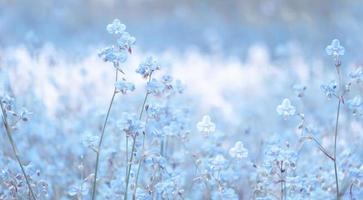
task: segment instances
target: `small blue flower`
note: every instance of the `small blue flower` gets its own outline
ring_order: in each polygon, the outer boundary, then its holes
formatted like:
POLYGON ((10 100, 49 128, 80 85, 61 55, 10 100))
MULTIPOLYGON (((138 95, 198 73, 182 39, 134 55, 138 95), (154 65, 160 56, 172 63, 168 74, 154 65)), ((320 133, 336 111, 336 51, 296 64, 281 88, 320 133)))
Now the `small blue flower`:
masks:
POLYGON ((296 111, 295 107, 291 105, 291 103, 289 99, 285 98, 280 105, 278 105, 276 109, 277 113, 285 118, 287 118, 287 117, 295 115, 296 111))
POLYGON ((149 57, 147 57, 146 60, 141 63, 137 69, 136 72, 140 74, 145 78, 149 76, 155 71, 160 69, 160 66, 156 58, 155 58, 151 56, 149 57))
POLYGON ((321 85, 321 89, 326 96, 330 99, 333 96, 337 96, 338 89, 336 81, 331 81, 329 84, 325 85, 326 84, 321 85))
POLYGON ((128 32, 123 32, 120 37, 117 41, 117 45, 118 44, 120 48, 122 48, 127 49, 131 54, 131 46, 135 44, 136 40, 135 37, 131 36, 128 32))
POLYGON ((331 44, 326 47, 326 51, 327 55, 335 57, 343 56, 345 52, 345 48, 344 47, 340 45, 340 41, 337 39, 333 39, 331 43, 331 44))
POLYGON ((148 93, 156 95, 158 95, 162 94, 165 88, 165 85, 161 82, 155 79, 152 79, 149 83, 148 81, 146 88, 148 93))
POLYGON ((125 94, 129 91, 134 91, 135 89, 135 85, 133 83, 125 81, 126 80, 120 80, 115 83, 115 87, 117 92, 122 92, 120 93, 125 94))
POLYGON ((119 19, 114 19, 112 23, 107 25, 106 30, 107 28, 107 31, 111 34, 120 34, 122 33, 126 30, 126 26, 125 25, 121 23, 119 19))
POLYGON ((206 136, 208 136, 212 133, 214 133, 216 128, 215 124, 211 121, 211 119, 209 115, 205 115, 204 117, 203 115, 202 121, 201 121, 197 123, 197 127, 198 131, 202 133, 206 136))
POLYGON ((240 159, 246 158, 248 157, 248 153, 247 149, 246 149, 241 141, 237 141, 235 144, 235 146, 230 149, 229 152, 230 156, 233 158, 237 159, 238 160, 242 160, 240 159))
POLYGON ((119 66, 120 63, 124 63, 127 59, 127 53, 124 51, 123 51, 116 47, 112 46, 110 47, 108 47, 101 50, 98 55, 102 58, 104 62, 111 62, 115 65, 113 66, 119 66))
POLYGON ((353 99, 347 101, 347 105, 349 109, 353 111, 354 114, 359 114, 363 109, 363 105, 362 100, 360 95, 355 96, 353 99))
POLYGON ((145 123, 137 118, 135 114, 123 113, 121 118, 117 123, 118 128, 125 132, 128 136, 135 137, 138 135, 143 133, 145 129, 145 123))
POLYGON ((359 82, 363 81, 363 67, 359 66, 361 67, 356 68, 355 71, 351 72, 349 75, 351 78, 352 79, 359 83, 359 82))

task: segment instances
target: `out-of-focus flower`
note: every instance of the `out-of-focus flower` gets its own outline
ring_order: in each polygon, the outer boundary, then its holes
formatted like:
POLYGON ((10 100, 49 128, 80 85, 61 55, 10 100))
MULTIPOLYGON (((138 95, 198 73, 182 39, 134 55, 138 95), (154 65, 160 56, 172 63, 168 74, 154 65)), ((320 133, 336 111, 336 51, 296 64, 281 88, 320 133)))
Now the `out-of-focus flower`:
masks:
POLYGON ((133 83, 125 81, 126 80, 120 80, 115 83, 115 87, 117 92, 122 92, 120 93, 125 94, 129 91, 134 91, 135 87, 135 85, 133 83))
POLYGON ((229 151, 230 156, 233 158, 240 160, 244 158, 247 158, 248 154, 248 153, 247 149, 246 149, 241 141, 237 141, 234 146, 235 147, 232 147, 229 151))
POLYGON ((337 39, 333 39, 331 43, 331 44, 326 47, 326 51, 327 55, 335 57, 343 56, 345 53, 345 48, 342 46, 341 45, 339 40, 337 39))
POLYGON ((140 134, 144 132, 145 128, 145 123, 138 119, 135 114, 123 113, 121 119, 118 121, 117 126, 122 130, 129 136, 135 137, 140 134))
POLYGON ((72 196, 81 197, 87 195, 89 191, 89 185, 88 187, 87 182, 83 181, 80 184, 79 182, 73 185, 71 185, 68 191, 68 195, 72 196))
POLYGON ((197 123, 197 127, 198 131, 202 133, 206 136, 210 135, 211 133, 215 132, 216 127, 215 125, 211 120, 210 116, 209 115, 205 115, 204 117, 203 115, 202 121, 201 121, 197 123))
POLYGON ((362 100, 360 95, 355 96, 353 99, 347 101, 347 105, 349 109, 353 111, 354 114, 359 114, 362 109, 363 111, 363 105, 362 100))
POLYGON ((363 67, 359 66, 361 67, 356 68, 353 72, 349 73, 349 75, 351 78, 352 79, 359 83, 359 82, 363 81, 363 67))
POLYGON ((321 85, 321 89, 326 96, 330 99, 333 96, 337 96, 337 89, 338 91, 337 83, 335 81, 331 81, 329 84, 325 85, 326 84, 321 85))
POLYGON ((156 58, 150 56, 146 58, 146 60, 141 63, 137 69, 136 72, 140 74, 145 78, 149 76, 155 71, 160 69, 160 66, 156 58))
POLYGON ((148 93, 156 95, 161 95, 165 88, 165 85, 161 82, 155 79, 152 79, 149 83, 148 81, 146 88, 148 93))
POLYGON ((107 31, 111 34, 120 34, 122 33, 126 30, 126 26, 125 25, 121 23, 119 19, 114 19, 112 23, 107 25, 106 30, 107 28, 107 31))
POLYGON ((287 117, 295 115, 296 111, 295 107, 292 105, 291 104, 290 100, 286 98, 285 98, 280 105, 278 105, 276 109, 277 113, 285 118, 287 118, 287 117))
POLYGON ((212 169, 218 171, 224 169, 227 165, 227 161, 223 155, 219 154, 217 155, 213 158, 210 161, 211 170, 212 169))
POLYGON ((117 41, 117 43, 119 46, 119 47, 127 49, 129 52, 130 54, 131 52, 131 46, 135 44, 136 40, 135 37, 131 36, 128 32, 123 32, 120 37, 117 41))
POLYGON ((101 50, 98 55, 102 58, 104 62, 110 62, 114 63, 115 66, 117 66, 121 63, 124 63, 127 59, 127 53, 124 51, 120 51, 117 47, 113 46, 109 47, 108 47, 101 50))
POLYGON ((303 97, 304 95, 305 90, 306 92, 306 86, 298 84, 294 84, 296 85, 293 85, 293 89, 295 93, 298 97, 303 97))

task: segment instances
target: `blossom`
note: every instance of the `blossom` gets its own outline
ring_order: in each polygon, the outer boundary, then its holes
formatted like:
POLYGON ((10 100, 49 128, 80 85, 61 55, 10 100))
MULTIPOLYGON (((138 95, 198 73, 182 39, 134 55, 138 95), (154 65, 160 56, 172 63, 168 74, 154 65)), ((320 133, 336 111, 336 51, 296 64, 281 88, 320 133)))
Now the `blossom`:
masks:
POLYGON ((120 34, 122 33, 126 30, 126 26, 125 25, 121 23, 119 19, 114 19, 112 23, 107 25, 106 30, 107 28, 107 31, 111 34, 120 34))
POLYGON ((134 91, 135 87, 135 85, 133 83, 125 81, 126 80, 120 80, 115 83, 115 87, 117 92, 122 92, 120 93, 125 94, 129 91, 134 91))
POLYGON ((362 100, 360 95, 355 96, 354 98, 347 101, 347 105, 349 109, 353 111, 354 114, 360 113, 359 112, 362 108, 363 110, 363 105, 362 100))
POLYGON ((117 127, 122 130, 129 136, 135 137, 136 136, 144 132, 145 128, 145 123, 138 119, 135 114, 123 113, 121 118, 117 123, 117 127))
POLYGON ((211 169, 219 171, 220 170, 224 169, 227 165, 227 161, 223 155, 219 154, 217 155, 213 158, 210 161, 210 163, 211 169))
POLYGON ((105 48, 101 50, 98 54, 98 56, 102 58, 104 62, 112 62, 115 66, 119 66, 120 63, 124 63, 127 59, 127 53, 114 46, 110 46, 110 47, 105 48))
POLYGON ((198 131, 206 135, 207 136, 212 133, 215 132, 216 127, 214 123, 212 122, 210 117, 209 115, 205 115, 204 117, 203 115, 202 121, 201 121, 197 123, 197 127, 198 131))
POLYGON ((337 39, 333 39, 331 43, 331 44, 326 47, 326 51, 327 55, 335 57, 343 56, 345 52, 345 48, 344 47, 340 45, 340 41, 337 39))
POLYGON ((337 96, 337 89, 338 91, 337 83, 335 81, 331 81, 329 84, 325 85, 326 84, 321 85, 321 89, 325 95, 329 98, 331 98, 333 96, 337 96))
POLYGON ((287 117, 295 115, 296 111, 295 107, 292 105, 291 104, 290 100, 286 98, 285 98, 280 105, 277 106, 276 110, 278 114, 286 118, 287 117))
POLYGON ((295 85, 293 85, 293 89, 295 93, 298 97, 302 97, 304 96, 304 92, 305 92, 307 87, 303 85, 297 84, 295 85))
POLYGON ((152 94, 157 95, 161 94, 164 90, 165 89, 165 85, 161 82, 155 79, 152 79, 149 83, 148 81, 146 88, 148 93, 152 94))
POLYGON ((359 82, 363 81, 363 67, 359 66, 361 67, 356 68, 355 71, 354 71, 350 73, 349 74, 350 77, 357 82, 359 82))
POLYGON ((156 58, 150 56, 146 58, 146 60, 141 63, 138 67, 136 71, 136 72, 140 74, 145 78, 149 76, 155 71, 160 69, 160 66, 156 58))
POLYGON ((248 154, 247 148, 246 150, 242 142, 241 141, 237 141, 234 146, 235 147, 232 147, 229 151, 230 156, 233 158, 235 158, 239 160, 243 158, 247 158, 248 154))
POLYGON ((136 40, 135 37, 131 36, 128 32, 123 32, 120 37, 117 41, 117 45, 118 44, 120 48, 122 48, 127 49, 131 54, 131 46, 135 44, 136 40))

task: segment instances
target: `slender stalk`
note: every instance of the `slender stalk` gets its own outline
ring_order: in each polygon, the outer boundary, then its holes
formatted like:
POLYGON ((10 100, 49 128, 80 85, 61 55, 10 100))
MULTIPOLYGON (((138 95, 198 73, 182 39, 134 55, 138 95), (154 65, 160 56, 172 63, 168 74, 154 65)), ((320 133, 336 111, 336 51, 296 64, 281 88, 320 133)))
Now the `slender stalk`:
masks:
MULTIPOLYGON (((136 136, 135 136, 132 147, 132 153, 129 164, 128 169, 128 171, 126 179, 126 186, 125 195, 124 199, 126 200, 127 198, 128 189, 129 179, 131 168, 133 156, 133 153, 135 148, 136 136)), ((138 180, 139 175, 142 161, 141 162, 141 157, 138 164, 138 168, 135 181, 135 187, 133 193, 133 199, 137 198, 136 197, 136 192, 138 180)), ((139 120, 143 119, 142 118, 145 107, 148 97, 150 93, 148 92, 146 92, 141 109, 139 116, 139 120)), ((144 151, 145 133, 144 131, 143 136, 143 143, 142 152, 144 151)), ((151 81, 152 73, 149 76, 148 83, 151 81)))
POLYGON ((23 165, 18 154, 16 146, 11 134, 11 129, 8 123, 7 119, 7 115, 5 110, 1 102, 0 103, 2 114, 2 118, 3 122, 6 132, 8 138, 12 148, 12 150, 18 163, 20 167, 27 184, 29 191, 30 194, 33 199, 36 200, 35 194, 34 193, 31 187, 29 179, 26 173, 23 165))
POLYGON ((339 99, 338 103, 336 119, 335 131, 334 144, 334 161, 333 159, 334 165, 335 176, 336 186, 336 190, 337 200, 339 200, 339 191, 338 174, 337 163, 336 159, 337 157, 336 153, 337 147, 337 138, 338 134, 339 118, 341 102, 341 99, 339 99))
POLYGON ((341 103, 343 99, 342 92, 342 84, 340 72, 340 67, 341 63, 338 58, 335 65, 338 77, 339 85, 339 94, 337 110, 335 127, 334 142, 334 161, 333 159, 334 165, 335 178, 336 186, 336 199, 338 200, 340 199, 339 190, 338 172, 337 165, 337 141, 339 124, 339 120, 341 103))
MULTIPOLYGON (((96 198, 96 193, 97 181, 99 162, 101 149, 104 136, 106 127, 109 118, 110 112, 117 92, 115 87, 113 93, 113 94, 108 108, 104 123, 102 128, 101 135, 96 153, 96 162, 94 176, 92 194, 92 200, 95 200, 96 198)), ((118 70, 116 70, 116 78, 116 82, 118 79, 118 70)))

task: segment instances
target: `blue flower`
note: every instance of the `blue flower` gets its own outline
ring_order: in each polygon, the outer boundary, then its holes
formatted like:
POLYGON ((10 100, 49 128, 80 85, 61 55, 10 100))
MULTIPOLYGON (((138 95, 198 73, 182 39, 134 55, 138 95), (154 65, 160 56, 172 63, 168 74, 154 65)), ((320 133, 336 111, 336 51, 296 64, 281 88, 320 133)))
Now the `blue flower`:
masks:
POLYGON ((122 48, 127 49, 131 54, 131 46, 135 44, 136 40, 135 37, 131 36, 128 32, 123 32, 120 37, 117 41, 117 45, 118 44, 120 48, 122 48))
POLYGON ((197 127, 198 131, 202 133, 206 136, 210 135, 210 134, 215 132, 216 127, 214 123, 212 122, 210 117, 209 115, 205 115, 204 117, 203 115, 202 121, 201 121, 197 123, 197 127))
POLYGON ((135 85, 133 83, 125 81, 126 80, 120 80, 115 83, 115 87, 117 92, 122 92, 120 93, 125 94, 129 91, 134 91, 135 87, 135 85))
POLYGON ((285 118, 287 118, 287 117, 295 115, 296 111, 295 107, 291 105, 291 103, 289 99, 285 98, 280 105, 278 105, 276 109, 277 113, 285 118))
POLYGON ((352 79, 359 83, 359 82, 363 81, 363 67, 359 66, 361 67, 356 68, 355 71, 351 72, 349 75, 351 78, 352 79))
POLYGON ((326 47, 326 51, 327 55, 335 57, 343 56, 345 52, 345 48, 344 47, 340 45, 340 41, 337 39, 333 39, 331 43, 331 44, 326 47))
POLYGON ((149 83, 148 81, 146 88, 148 93, 156 95, 158 95, 162 94, 165 88, 165 85, 161 82, 155 79, 152 79, 149 83))
POLYGON ((117 123, 118 128, 125 132, 128 136, 135 137, 138 135, 143 133, 145 129, 145 123, 137 118, 135 114, 123 113, 121 118, 117 123))
POLYGON ((127 59, 127 53, 114 46, 110 46, 112 47, 108 47, 101 50, 98 55, 102 58, 104 62, 112 62, 116 68, 117 67, 118 67, 120 63, 124 63, 127 59))
POLYGON ((337 84, 335 81, 331 81, 329 84, 325 85, 326 84, 321 85, 321 89, 326 96, 330 99, 333 96, 337 96, 338 89, 337 84))
POLYGON ((155 71, 160 69, 160 66, 156 58, 150 56, 146 58, 146 60, 141 63, 137 69, 136 72, 140 74, 145 78, 149 76, 155 71))
POLYGON ((120 34, 122 33, 126 30, 126 26, 125 25, 121 23, 119 19, 114 19, 112 23, 107 25, 106 30, 107 28, 107 31, 111 34, 120 34))
POLYGON ((242 160, 240 159, 246 158, 248 157, 248 153, 247 149, 246 149, 241 141, 237 141, 235 144, 235 146, 230 149, 229 152, 230 156, 233 158, 237 159, 238 160, 242 160))
POLYGON ((349 109, 353 111, 354 114, 359 114, 363 109, 363 105, 362 100, 360 95, 355 96, 353 99, 347 101, 347 105, 349 109))

